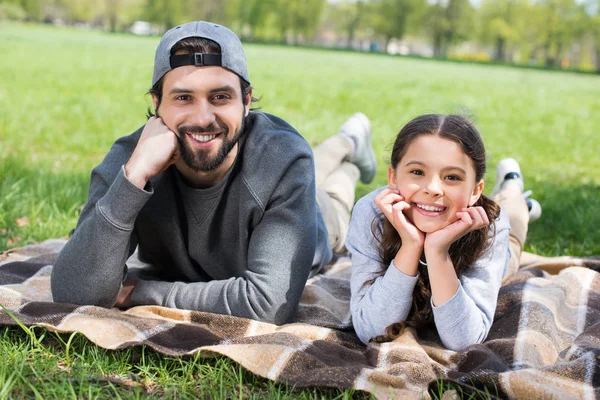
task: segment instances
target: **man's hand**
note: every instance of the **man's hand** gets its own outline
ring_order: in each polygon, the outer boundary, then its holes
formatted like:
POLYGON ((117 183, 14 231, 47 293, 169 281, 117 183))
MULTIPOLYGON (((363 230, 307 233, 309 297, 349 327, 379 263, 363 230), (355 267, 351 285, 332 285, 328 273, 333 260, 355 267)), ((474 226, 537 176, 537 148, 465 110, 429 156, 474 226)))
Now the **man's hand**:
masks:
POLYGON ((428 253, 447 254, 451 244, 468 233, 489 225, 490 223, 486 213, 481 206, 465 208, 456 214, 459 219, 453 223, 444 228, 426 235, 424 245, 426 256, 428 253))
POLYGON ((396 189, 386 188, 375 197, 375 203, 396 230, 400 236, 402 241, 402 245, 416 249, 422 249, 424 242, 424 234, 412 223, 408 220, 404 214, 404 210, 410 209, 410 205, 404 201, 404 197, 396 189))
POLYGON ((119 308, 124 309, 131 307, 131 297, 136 285, 136 280, 130 277, 127 277, 119 294, 115 303, 115 307, 119 308))
POLYGON ((176 134, 165 125, 161 118, 151 117, 146 124, 134 151, 125 167, 125 172, 128 180, 141 189, 143 189, 150 178, 162 172, 176 161, 179 156, 179 150, 178 140, 176 134))

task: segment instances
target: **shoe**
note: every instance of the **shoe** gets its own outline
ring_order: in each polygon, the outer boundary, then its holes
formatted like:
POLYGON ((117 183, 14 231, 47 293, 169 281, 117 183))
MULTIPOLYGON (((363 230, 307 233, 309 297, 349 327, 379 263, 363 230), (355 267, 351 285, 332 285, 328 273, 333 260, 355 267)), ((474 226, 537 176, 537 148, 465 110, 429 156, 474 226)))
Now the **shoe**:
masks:
MULTIPOLYGON (((520 168, 520 167, 517 161, 511 158, 502 159, 497 165, 496 172, 496 182, 491 194, 491 198, 495 197, 503 188, 506 182, 511 181, 516 181, 521 188, 522 193, 524 190, 524 182, 520 168)), ((540 218, 542 212, 542 208, 539 202, 530 197, 533 191, 529 190, 523 193, 529 210, 529 222, 532 222, 540 218)))
POLYGON ((518 163, 515 159, 507 158, 502 160, 497 164, 496 171, 496 182, 490 196, 493 198, 503 189, 505 183, 509 180, 516 180, 519 184, 523 193, 524 189, 524 183, 521 172, 520 167, 518 163))
POLYGON ((354 150, 347 160, 357 166, 360 172, 360 178, 361 182, 368 184, 374 179, 377 168, 377 160, 372 146, 370 130, 371 126, 369 119, 362 113, 356 113, 349 118, 342 126, 339 133, 349 139, 354 146, 354 150))
POLYGON ((537 200, 527 197, 526 200, 529 210, 529 222, 533 222, 541 217, 542 212, 542 208, 540 204, 537 200))

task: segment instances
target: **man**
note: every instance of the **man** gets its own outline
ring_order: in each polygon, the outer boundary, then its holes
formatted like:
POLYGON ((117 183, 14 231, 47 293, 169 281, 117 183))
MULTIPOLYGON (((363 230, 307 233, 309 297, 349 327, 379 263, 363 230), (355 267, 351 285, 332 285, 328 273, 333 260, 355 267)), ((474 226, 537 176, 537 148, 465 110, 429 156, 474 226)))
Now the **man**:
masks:
POLYGON ((340 134, 329 138, 315 150, 314 156, 307 142, 288 124, 275 116, 251 110, 252 92, 242 45, 236 35, 225 27, 206 22, 193 22, 173 28, 163 36, 156 51, 151 92, 155 113, 144 126, 132 134, 117 140, 101 164, 92 171, 88 199, 73 235, 62 251, 53 268, 51 284, 54 301, 105 306, 157 305, 240 316, 280 324, 288 322, 293 318, 307 278, 332 259, 332 250, 342 250, 353 202, 356 181, 370 182, 376 172, 376 161, 371 145, 369 121, 363 114, 355 114, 343 125, 340 134), (128 275, 126 261, 137 247, 140 260, 153 264, 157 274, 146 278, 128 275))

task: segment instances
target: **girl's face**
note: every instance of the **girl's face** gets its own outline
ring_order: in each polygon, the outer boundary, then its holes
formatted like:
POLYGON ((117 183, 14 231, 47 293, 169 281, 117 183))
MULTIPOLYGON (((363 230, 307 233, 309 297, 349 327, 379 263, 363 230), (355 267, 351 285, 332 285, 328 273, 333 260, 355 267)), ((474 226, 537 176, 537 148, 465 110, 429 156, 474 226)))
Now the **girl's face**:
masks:
POLYGON ((473 205, 481 195, 484 185, 483 179, 476 183, 476 174, 472 160, 463 151, 458 143, 435 135, 422 135, 413 140, 408 146, 407 150, 395 169, 390 166, 388 173, 388 183, 391 188, 396 188, 411 207, 404 212, 409 220, 420 230, 425 233, 430 233, 444 228, 457 220, 456 213, 469 206, 473 205))

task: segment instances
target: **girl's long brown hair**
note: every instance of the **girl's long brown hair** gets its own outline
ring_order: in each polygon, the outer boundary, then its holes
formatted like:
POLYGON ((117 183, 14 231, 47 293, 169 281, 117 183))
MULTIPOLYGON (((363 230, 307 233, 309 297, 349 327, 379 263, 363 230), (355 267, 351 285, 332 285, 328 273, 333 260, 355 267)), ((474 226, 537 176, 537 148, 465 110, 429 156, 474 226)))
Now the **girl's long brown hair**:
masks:
MULTIPOLYGON (((450 140, 459 144, 466 155, 472 160, 476 174, 475 181, 478 182, 484 177, 486 169, 486 160, 485 149, 480 134, 471 122, 466 118, 460 115, 427 114, 417 117, 404 126, 397 136, 393 148, 391 158, 391 166, 395 169, 407 150, 410 143, 419 136, 426 135, 434 135, 450 140)), ((458 277, 476 261, 491 244, 487 234, 491 228, 495 234, 495 221, 499 214, 500 208, 495 202, 482 194, 474 206, 481 206, 485 211, 490 222, 490 226, 466 234, 450 246, 449 254, 458 277)), ((431 293, 427 267, 419 263, 418 272, 418 280, 413 292, 413 304, 406 319, 393 324, 386 328, 385 334, 371 339, 375 342, 382 342, 392 340, 400 335, 407 326, 418 328, 433 324, 433 315, 430 301, 431 293)), ((388 266, 395 257, 402 244, 399 234, 382 213, 372 223, 372 232, 379 244, 379 254, 384 266, 388 266)), ((375 278, 364 284, 369 285, 374 282, 375 278)), ((382 270, 380 276, 384 274, 386 270, 382 270)))

